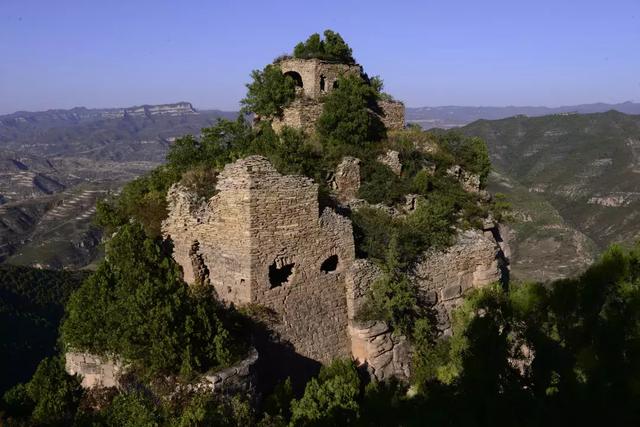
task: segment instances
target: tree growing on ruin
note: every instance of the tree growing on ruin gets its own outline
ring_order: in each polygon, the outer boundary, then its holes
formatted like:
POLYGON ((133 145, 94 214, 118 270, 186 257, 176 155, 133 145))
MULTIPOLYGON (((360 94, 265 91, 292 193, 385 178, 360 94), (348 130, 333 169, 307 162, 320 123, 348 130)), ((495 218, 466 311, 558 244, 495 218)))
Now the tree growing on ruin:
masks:
POLYGON ((337 87, 327 95, 323 107, 323 111, 316 124, 317 131, 321 139, 331 145, 347 145, 363 147, 369 142, 378 141, 385 136, 385 128, 380 119, 375 116, 370 107, 375 105, 377 94, 374 88, 358 76, 344 76, 339 79, 337 87))
POLYGON ((329 30, 325 30, 323 40, 318 33, 312 34, 305 42, 301 42, 296 45, 294 49, 294 57, 304 59, 316 58, 325 60, 351 64, 355 63, 352 53, 352 50, 344 40, 339 33, 329 30))
POLYGON ((251 75, 253 81, 246 85, 248 90, 245 98, 240 101, 243 106, 243 112, 247 113, 251 112, 261 116, 268 117, 280 116, 284 107, 285 107, 295 98, 295 81, 289 76, 285 76, 278 65, 268 64, 262 71, 258 70, 254 70, 251 75))

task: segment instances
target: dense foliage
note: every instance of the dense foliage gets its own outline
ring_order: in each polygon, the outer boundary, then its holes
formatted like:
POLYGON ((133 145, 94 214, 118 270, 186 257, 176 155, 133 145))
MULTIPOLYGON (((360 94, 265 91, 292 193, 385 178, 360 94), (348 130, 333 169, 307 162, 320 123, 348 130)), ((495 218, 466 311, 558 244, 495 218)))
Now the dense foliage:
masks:
POLYGON ((385 127, 373 110, 376 104, 378 93, 373 86, 359 76, 342 76, 338 80, 338 86, 325 97, 322 113, 316 124, 318 134, 327 144, 339 145, 343 144, 357 146, 364 146, 369 143, 381 140, 385 135, 385 127))
POLYGON ((87 274, 82 272, 56 271, 5 265, 0 268, 0 395, 13 384, 29 379, 34 372, 40 360, 54 354, 59 324, 64 311, 64 305, 73 291, 78 288, 87 274))
POLYGON ((107 246, 106 259, 72 296, 67 307, 67 315, 61 329, 62 338, 68 348, 106 355, 117 355, 129 363, 143 376, 165 373, 180 373, 183 377, 215 367, 227 365, 242 353, 240 330, 229 331, 223 321, 225 313, 209 290, 188 287, 182 280, 179 266, 172 260, 170 242, 146 237, 141 227, 135 223, 122 226, 107 246))
POLYGON ((324 39, 317 33, 312 34, 305 42, 301 42, 296 45, 293 53, 296 58, 308 59, 313 58, 351 64, 356 62, 352 55, 352 50, 338 33, 328 30, 324 30, 324 39))
POLYGON ((251 75, 252 79, 251 83, 247 84, 247 96, 240 102, 243 106, 243 111, 251 112, 264 117, 272 117, 281 116, 283 108, 287 106, 295 97, 295 82, 291 77, 283 74, 280 68, 276 65, 268 64, 262 71, 258 70, 254 70, 251 75))

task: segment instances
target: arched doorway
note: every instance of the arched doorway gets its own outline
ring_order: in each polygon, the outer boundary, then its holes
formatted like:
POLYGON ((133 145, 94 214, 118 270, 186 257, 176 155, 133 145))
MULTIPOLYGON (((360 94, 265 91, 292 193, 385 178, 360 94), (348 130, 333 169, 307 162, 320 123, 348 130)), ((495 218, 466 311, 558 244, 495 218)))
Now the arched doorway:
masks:
POLYGON ((294 71, 288 71, 283 74, 290 77, 294 80, 296 86, 301 88, 303 87, 303 83, 302 78, 300 74, 294 71))

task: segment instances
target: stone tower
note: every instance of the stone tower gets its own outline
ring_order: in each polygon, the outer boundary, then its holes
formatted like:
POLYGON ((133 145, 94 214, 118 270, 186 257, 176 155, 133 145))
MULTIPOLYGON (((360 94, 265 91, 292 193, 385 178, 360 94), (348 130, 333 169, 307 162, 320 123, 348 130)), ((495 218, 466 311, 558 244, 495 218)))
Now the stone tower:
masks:
MULTIPOLYGON (((312 133, 315 128, 315 123, 322 113, 323 105, 323 97, 337 87, 339 77, 348 75, 359 76, 363 74, 362 66, 358 64, 349 64, 332 62, 315 58, 306 59, 286 57, 275 62, 284 74, 291 77, 296 82, 296 99, 284 109, 281 117, 272 118, 272 126, 278 132, 285 126, 301 129, 308 133, 312 133)), ((380 100, 374 112, 389 130, 395 130, 404 128, 404 115, 405 111, 404 104, 398 101, 388 100, 380 100)))
POLYGON ((251 303, 266 307, 279 316, 275 330, 295 347, 296 352, 321 362, 350 355, 345 292, 345 273, 356 259, 351 221, 329 209, 319 212, 318 187, 311 179, 299 176, 283 176, 263 157, 251 156, 226 166, 219 176, 216 195, 201 206, 183 187, 173 186, 169 194, 169 216, 163 224, 163 233, 174 241, 174 258, 183 268, 186 282, 209 282, 223 301, 240 305, 251 303))

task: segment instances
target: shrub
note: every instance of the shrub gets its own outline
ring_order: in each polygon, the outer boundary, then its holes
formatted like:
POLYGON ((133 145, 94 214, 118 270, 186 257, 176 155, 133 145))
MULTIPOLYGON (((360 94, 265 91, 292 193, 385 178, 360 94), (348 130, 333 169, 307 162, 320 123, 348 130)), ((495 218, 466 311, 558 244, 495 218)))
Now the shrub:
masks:
POLYGON ((117 234, 107 245, 106 259, 92 276, 72 296, 67 306, 67 316, 61 328, 63 341, 71 348, 88 351, 99 354, 118 355, 138 369, 144 375, 160 373, 180 373, 185 377, 196 371, 201 372, 212 367, 229 364, 242 350, 239 335, 232 337, 223 324, 221 317, 224 313, 212 294, 202 291, 190 291, 182 280, 179 266, 172 260, 170 242, 147 238, 140 225, 128 224, 121 227, 117 234))
POLYGON ((323 111, 316 124, 318 134, 325 143, 335 145, 349 145, 362 147, 373 141, 378 141, 384 137, 385 129, 379 118, 371 111, 370 107, 375 104, 377 97, 376 91, 360 77, 350 75, 342 77, 338 80, 338 86, 327 95, 323 107, 323 111))
POLYGON ((82 392, 79 379, 69 375, 64 371, 63 361, 59 358, 46 358, 38 366, 32 378, 25 386, 19 385, 5 394, 5 401, 13 406, 14 410, 19 408, 17 415, 23 415, 30 411, 30 418, 33 424, 40 425, 68 425, 74 419, 82 392))
POLYGON ((283 108, 287 106, 295 97, 295 83, 292 78, 283 74, 280 68, 276 65, 268 64, 262 71, 254 70, 251 75, 253 81, 247 85, 247 96, 240 102, 243 106, 243 111, 252 112, 261 116, 268 117, 281 116, 283 108))
POLYGON ((351 64, 356 62, 352 55, 352 50, 338 33, 329 30, 325 30, 324 35, 324 40, 322 40, 319 34, 315 33, 310 36, 305 42, 301 42, 296 45, 293 53, 294 57, 304 59, 315 58, 351 64))
POLYGON ((357 419, 359 406, 357 400, 359 393, 360 381, 352 361, 335 360, 328 366, 322 368, 318 378, 313 378, 307 383, 304 394, 301 399, 292 401, 291 408, 291 425, 300 426, 343 425, 348 425, 357 419))

